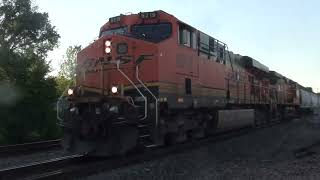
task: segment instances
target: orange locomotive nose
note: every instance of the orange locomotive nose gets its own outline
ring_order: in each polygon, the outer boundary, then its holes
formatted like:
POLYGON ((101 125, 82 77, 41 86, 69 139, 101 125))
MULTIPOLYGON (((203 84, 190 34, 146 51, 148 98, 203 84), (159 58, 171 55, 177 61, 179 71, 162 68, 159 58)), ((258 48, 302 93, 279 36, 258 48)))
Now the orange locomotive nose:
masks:
POLYGON ((140 69, 141 73, 149 75, 142 77, 155 82, 157 78, 157 70, 156 66, 157 62, 157 56, 156 58, 157 49, 155 43, 147 42, 142 40, 120 35, 110 35, 105 37, 102 37, 84 49, 78 54, 77 61, 78 65, 77 84, 80 85, 84 88, 98 93, 107 92, 102 94, 115 95, 112 92, 112 86, 130 86, 131 84, 117 69, 116 61, 119 61, 122 70, 127 74, 129 79, 136 81, 135 72, 135 68, 138 63, 144 62, 140 69), (148 59, 152 56, 152 60, 144 61, 144 60, 148 59))

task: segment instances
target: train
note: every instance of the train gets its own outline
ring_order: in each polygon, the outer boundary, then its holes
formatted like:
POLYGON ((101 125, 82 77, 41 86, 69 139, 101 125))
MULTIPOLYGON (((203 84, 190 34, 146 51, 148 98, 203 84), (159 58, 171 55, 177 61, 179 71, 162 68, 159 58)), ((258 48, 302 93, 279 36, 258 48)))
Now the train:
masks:
POLYGON ((292 80, 272 70, 252 57, 233 53, 225 43, 195 28, 164 11, 160 10, 149 12, 141 12, 137 14, 129 14, 112 17, 100 28, 98 39, 77 53, 76 84, 67 91, 63 99, 67 102, 65 106, 58 105, 58 118, 64 132, 63 145, 67 150, 75 153, 99 156, 109 156, 125 154, 137 148, 150 148, 171 145, 212 135, 225 131, 248 126, 257 127, 276 121, 280 121, 305 109, 311 109, 320 107, 320 96, 292 80))

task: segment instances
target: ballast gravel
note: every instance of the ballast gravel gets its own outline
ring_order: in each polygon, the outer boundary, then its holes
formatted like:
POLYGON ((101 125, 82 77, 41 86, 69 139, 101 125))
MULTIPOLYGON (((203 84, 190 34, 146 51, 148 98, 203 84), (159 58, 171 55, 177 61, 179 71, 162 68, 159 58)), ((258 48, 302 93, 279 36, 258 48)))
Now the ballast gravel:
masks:
POLYGON ((181 180, 189 180, 236 179, 263 179, 267 180, 274 179, 320 179, 320 148, 317 148, 315 154, 301 158, 296 158, 294 154, 294 150, 307 146, 315 142, 320 141, 320 116, 310 116, 305 118, 295 119, 290 122, 263 129, 256 130, 245 135, 227 140, 222 142, 212 143, 182 153, 169 155, 169 156, 122 168, 82 178, 88 180, 106 179, 125 180, 125 179, 136 180, 144 179, 149 180, 181 180))

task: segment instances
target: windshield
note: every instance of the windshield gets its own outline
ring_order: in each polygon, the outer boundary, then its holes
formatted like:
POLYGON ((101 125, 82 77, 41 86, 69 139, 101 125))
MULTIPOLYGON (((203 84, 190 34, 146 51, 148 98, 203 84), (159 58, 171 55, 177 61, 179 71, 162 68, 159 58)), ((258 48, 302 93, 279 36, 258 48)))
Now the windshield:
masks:
POLYGON ((137 25, 133 25, 131 28, 131 35, 135 37, 136 38, 142 39, 153 42, 159 42, 170 37, 172 31, 171 26, 171 24, 167 23, 164 23, 160 24, 149 24, 137 25))
POLYGON ((127 34, 128 28, 126 27, 118 27, 120 28, 110 29, 106 30, 101 33, 100 37, 106 36, 109 35, 113 35, 118 34, 123 35, 127 34))

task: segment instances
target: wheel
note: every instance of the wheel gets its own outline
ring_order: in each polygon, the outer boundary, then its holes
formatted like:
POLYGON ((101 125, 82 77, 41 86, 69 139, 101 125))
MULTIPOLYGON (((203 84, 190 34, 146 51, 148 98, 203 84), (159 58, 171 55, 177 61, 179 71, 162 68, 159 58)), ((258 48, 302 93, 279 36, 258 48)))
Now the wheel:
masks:
POLYGON ((178 143, 185 142, 187 139, 187 133, 184 128, 185 127, 181 126, 178 128, 178 132, 170 132, 165 135, 165 144, 168 145, 173 145, 178 143))

